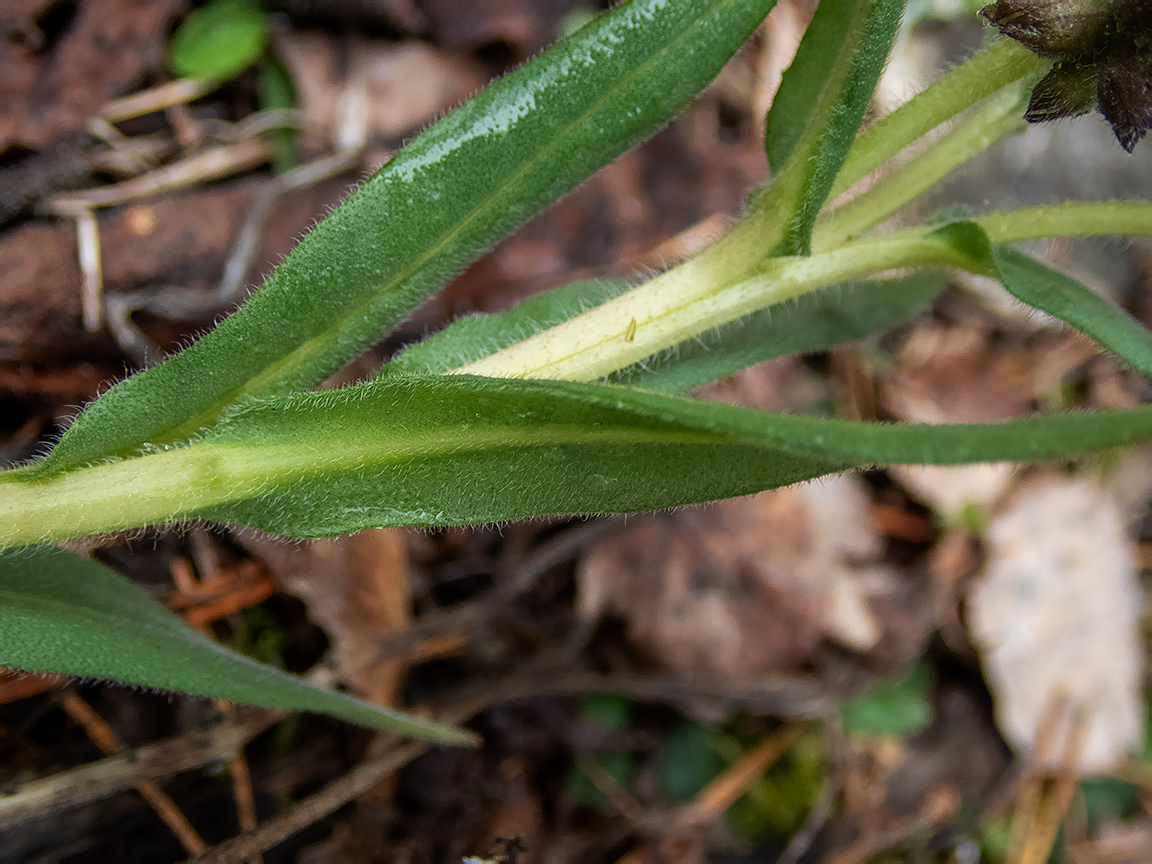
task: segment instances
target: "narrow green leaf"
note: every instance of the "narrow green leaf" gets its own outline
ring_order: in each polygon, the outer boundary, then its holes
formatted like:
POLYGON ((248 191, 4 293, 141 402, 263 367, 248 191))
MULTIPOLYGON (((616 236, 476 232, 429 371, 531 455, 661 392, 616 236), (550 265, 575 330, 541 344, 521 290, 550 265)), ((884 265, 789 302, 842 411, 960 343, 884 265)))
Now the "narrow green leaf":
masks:
POLYGON ((1021 301, 1060 319, 1090 337, 1148 380, 1152 381, 1152 333, 1126 311, 1090 289, 1077 280, 1050 268, 1030 256, 1006 246, 992 246, 990 252, 1001 281, 1010 293, 1021 301))
POLYGON ((192 12, 173 35, 170 46, 169 65, 173 72, 181 77, 229 79, 242 72, 258 58, 267 43, 268 27, 266 15, 253 5, 242 0, 210 0, 210 2, 192 12))
POLYGON ((793 61, 785 71, 766 118, 765 129, 765 147, 768 160, 773 176, 781 171, 820 104, 820 98, 844 49, 857 4, 856 0, 821 0, 802 38, 793 61))
POLYGON ((162 445, 183 440, 212 425, 229 406, 253 396, 290 392, 315 385, 386 333, 450 277, 517 226, 663 124, 718 72, 771 8, 775 0, 633 0, 617 7, 520 69, 490 86, 417 138, 310 232, 245 305, 206 337, 164 363, 121 382, 90 406, 70 427, 40 469, 51 472, 133 453, 147 442, 162 445))
POLYGON ((828 288, 776 305, 709 332, 610 376, 612 382, 668 394, 683 393, 757 363, 787 354, 817 351, 886 331, 915 315, 943 290, 945 280, 943 274, 921 273, 898 279, 857 282, 828 288))
MULTIPOLYGON (((793 148, 789 159, 766 199, 781 207, 787 222, 783 238, 773 253, 781 256, 810 254, 812 232, 818 215, 825 202, 858 131, 890 52, 904 8, 904 0, 857 0, 846 39, 835 48, 836 59, 807 127, 793 148)), ((832 31, 843 11, 830 13, 824 24, 832 31)), ((821 70, 821 62, 812 61, 812 78, 821 70)))
POLYGON ((601 384, 480 378, 456 375, 378 381, 348 389, 266 398, 241 407, 193 444, 45 478, 10 473, 0 481, 0 544, 13 545, 196 516, 299 537, 317 537, 388 525, 458 525, 559 513, 628 512, 744 495, 849 468, 870 465, 1048 459, 1142 442, 1152 438, 1152 406, 1123 411, 1080 412, 988 425, 919 426, 875 424, 764 412, 601 384))
POLYGON ((1009 246, 992 245, 982 226, 970 221, 949 223, 936 231, 936 235, 946 239, 966 255, 984 264, 998 277, 1009 293, 1024 303, 1058 318, 1091 338, 1145 378, 1152 381, 1152 333, 1124 310, 1076 280, 1009 246))
POLYGON ((621 280, 592 280, 572 283, 529 297, 504 312, 466 316, 455 321, 437 333, 408 347, 383 367, 380 378, 407 375, 441 374, 473 362, 563 322, 628 290, 630 284, 621 280))
POLYGON ((842 707, 842 720, 846 732, 880 736, 915 734, 926 728, 932 721, 932 708, 930 698, 931 670, 927 663, 921 660, 906 679, 882 684, 870 693, 845 703, 842 707))
POLYGON ((475 741, 471 733, 412 717, 339 692, 322 689, 274 668, 257 663, 192 630, 140 588, 100 564, 54 547, 33 547, 0 552, 0 665, 20 670, 96 678, 274 708, 325 713, 351 722, 427 740, 457 744, 475 741))
MULTIPOLYGON (((260 109, 265 111, 293 109, 297 107, 297 96, 295 87, 288 71, 278 57, 272 56, 264 59, 260 64, 257 81, 257 90, 260 109)), ((282 174, 297 165, 297 128, 288 126, 270 130, 275 150, 274 167, 276 174, 282 174)))

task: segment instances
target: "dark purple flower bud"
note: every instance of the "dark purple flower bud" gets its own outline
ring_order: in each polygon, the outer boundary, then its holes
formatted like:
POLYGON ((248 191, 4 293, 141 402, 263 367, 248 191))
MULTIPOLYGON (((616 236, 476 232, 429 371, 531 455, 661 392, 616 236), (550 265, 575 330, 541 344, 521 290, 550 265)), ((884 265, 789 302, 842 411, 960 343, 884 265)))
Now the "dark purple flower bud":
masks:
POLYGON ((1152 126, 1152 52, 1136 48, 1106 59, 1100 65, 1098 75, 1098 96, 1100 111, 1110 123, 1119 142, 1128 152, 1132 152, 1136 144, 1152 126))
MULTIPOLYGON (((1112 17, 1112 6, 1110 0, 997 0, 981 10, 981 14, 1004 34, 1040 55, 1065 59, 1088 56, 1096 53, 1112 17)), ((1143 0, 1129 0, 1138 3, 1143 0)))
POLYGON ((1025 116, 1026 121, 1034 123, 1082 115, 1095 108, 1097 99, 1097 73, 1095 67, 1089 64, 1065 63, 1056 63, 1046 76, 1040 80, 1033 90, 1025 116))

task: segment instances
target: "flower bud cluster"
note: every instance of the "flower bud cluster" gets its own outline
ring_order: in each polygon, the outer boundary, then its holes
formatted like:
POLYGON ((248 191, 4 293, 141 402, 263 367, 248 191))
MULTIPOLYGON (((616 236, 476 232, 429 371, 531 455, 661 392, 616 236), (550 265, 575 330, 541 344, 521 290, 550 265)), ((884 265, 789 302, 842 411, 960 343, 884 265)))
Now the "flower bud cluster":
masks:
POLYGON ((998 30, 1036 53, 1056 61, 1047 75, 1035 87, 1025 117, 1031 123, 1083 114, 1096 109, 1108 120, 1122 147, 1130 152, 1152 126, 1152 0, 997 0, 980 11, 998 30))

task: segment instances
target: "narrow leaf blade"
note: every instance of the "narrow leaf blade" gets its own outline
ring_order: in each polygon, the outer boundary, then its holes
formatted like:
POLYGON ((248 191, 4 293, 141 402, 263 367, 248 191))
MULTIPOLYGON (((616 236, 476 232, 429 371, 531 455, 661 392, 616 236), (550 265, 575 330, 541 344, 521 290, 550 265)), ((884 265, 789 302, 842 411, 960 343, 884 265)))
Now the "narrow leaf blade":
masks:
POLYGON ((814 225, 856 136, 889 55, 904 9, 904 0, 857 0, 846 40, 838 45, 838 56, 806 129, 796 144, 784 169, 765 199, 782 208, 787 223, 782 241, 774 252, 780 256, 810 254, 814 225))
POLYGON ((712 78, 767 14, 775 0, 635 0, 620 6, 488 88, 418 137, 311 231, 244 306, 203 339, 162 364, 119 383, 89 407, 66 432, 40 470, 61 470, 135 452, 146 443, 162 445, 190 438, 211 425, 230 406, 253 396, 290 392, 315 385, 383 335, 456 272, 520 224, 667 121, 712 78))
POLYGON ((857 0, 823 0, 818 5, 811 21, 804 33, 793 61, 785 71, 766 118, 765 129, 765 147, 770 169, 774 175, 781 171, 819 105, 822 91, 829 80, 846 41, 857 0))
POLYGON ((940 227, 933 233, 996 275, 1009 293, 1024 303, 1058 318, 1091 338, 1146 379, 1152 381, 1152 333, 1124 310, 1076 280, 1009 246, 993 245, 983 227, 971 221, 958 221, 940 227))
POLYGON ((102 565, 52 546, 0 551, 0 665, 26 671, 55 673, 102 679, 268 707, 328 714, 354 723, 432 741, 459 744, 475 741, 470 733, 399 713, 339 692, 322 689, 279 670, 255 662, 194 631, 138 587, 102 565))
POLYGON ((73 536, 175 518, 208 518, 300 537, 324 536, 387 525, 458 525, 561 513, 626 512, 687 504, 754 493, 849 468, 872 465, 1050 459, 1142 442, 1152 438, 1152 407, 1110 412, 1079 412, 990 425, 921 426, 877 424, 769 413, 602 384, 481 378, 457 375, 380 381, 341 390, 269 398, 245 405, 194 444, 55 477, 5 477, 0 504, 0 544, 30 543, 42 536, 73 536))
POLYGON ((1032 257, 1009 247, 992 246, 990 253, 1002 283, 1018 300, 1058 318, 1088 336, 1134 369, 1147 380, 1152 381, 1152 333, 1126 311, 1073 278, 1052 269, 1032 257))

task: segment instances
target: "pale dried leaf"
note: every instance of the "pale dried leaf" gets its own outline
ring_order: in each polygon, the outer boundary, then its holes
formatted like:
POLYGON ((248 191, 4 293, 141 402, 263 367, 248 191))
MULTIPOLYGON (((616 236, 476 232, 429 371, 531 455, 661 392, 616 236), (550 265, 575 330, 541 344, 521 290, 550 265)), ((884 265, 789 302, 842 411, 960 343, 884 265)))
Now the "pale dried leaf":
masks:
POLYGON ((416 40, 401 43, 367 40, 354 42, 346 59, 342 40, 318 31, 290 31, 279 40, 278 46, 297 88, 300 109, 305 129, 322 135, 321 145, 332 140, 339 123, 341 98, 350 91, 363 92, 367 100, 367 126, 370 140, 393 139, 417 131, 462 101, 487 82, 481 70, 460 57, 443 52, 416 40))
POLYGON ((820 639, 829 636, 857 650, 869 650, 879 641, 881 628, 869 606, 866 587, 893 577, 875 562, 882 546, 869 521, 869 500, 858 477, 837 476, 812 484, 647 518, 622 534, 603 541, 582 562, 578 572, 579 608, 586 620, 612 614, 625 620, 630 638, 670 668, 691 675, 721 675, 745 679, 795 667, 807 659, 820 639))
MULTIPOLYGON (((897 370, 885 379, 882 393, 885 406, 893 414, 906 422, 930 424, 992 422, 1018 417, 1027 412, 1035 389, 1034 374, 1011 358, 997 357, 987 344, 988 334, 971 326, 948 330, 924 326, 911 337, 901 351, 897 370)), ((888 473, 914 497, 945 517, 955 516, 971 505, 987 510, 1008 490, 1017 467, 1009 463, 959 465, 955 466, 932 466, 912 465, 892 467, 888 473)))
POLYGON ((998 723, 1007 740, 1019 751, 1030 751, 1042 716, 1053 700, 1066 699, 1071 709, 1087 711, 1088 731, 1080 768, 1088 773, 1113 769, 1138 743, 1141 726, 1140 684, 1143 662, 1138 626, 1141 596, 1136 577, 1133 549, 1120 509, 1110 495, 1090 479, 1055 476, 1041 477, 1021 487, 989 526, 986 539, 988 562, 968 598, 969 621, 995 700, 998 723))

